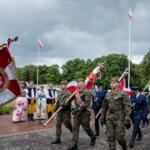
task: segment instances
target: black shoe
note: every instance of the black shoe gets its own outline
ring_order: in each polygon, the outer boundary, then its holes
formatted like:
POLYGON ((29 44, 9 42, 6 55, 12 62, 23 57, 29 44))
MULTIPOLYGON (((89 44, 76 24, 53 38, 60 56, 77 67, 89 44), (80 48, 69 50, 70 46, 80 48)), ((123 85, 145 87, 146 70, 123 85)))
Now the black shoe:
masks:
POLYGON ((131 139, 129 145, 130 148, 133 148, 134 146, 135 138, 136 140, 137 131, 133 131, 131 139))
POLYGON ((68 148, 67 150, 78 150, 78 148, 77 144, 74 144, 74 145, 68 148))
POLYGON ((60 139, 56 139, 52 142, 50 143, 52 144, 61 144, 61 140, 60 139))
POLYGON ((95 145, 96 137, 97 136, 95 136, 91 138, 90 146, 94 146, 95 145))

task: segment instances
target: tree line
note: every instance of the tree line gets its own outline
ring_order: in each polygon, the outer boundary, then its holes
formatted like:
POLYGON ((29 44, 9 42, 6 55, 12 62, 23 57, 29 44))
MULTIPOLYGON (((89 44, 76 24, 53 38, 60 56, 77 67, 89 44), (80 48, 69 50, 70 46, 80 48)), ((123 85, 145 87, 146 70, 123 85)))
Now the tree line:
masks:
MULTIPOLYGON (((120 77, 121 75, 128 66, 128 59, 126 55, 120 54, 111 54, 109 55, 100 57, 93 59, 95 60, 88 59, 86 60, 77 58, 72 60, 67 61, 67 62, 60 67, 56 64, 49 66, 45 65, 39 66, 39 82, 40 84, 47 83, 51 83, 58 84, 62 80, 72 81, 73 79, 77 79, 81 77, 85 79, 87 75, 100 63, 104 63, 105 68, 104 69, 104 75, 101 79, 99 78, 96 79, 96 82, 100 81, 104 83, 107 89, 109 87, 109 83, 112 76, 116 76, 120 77)), ((143 87, 147 84, 146 83, 150 80, 150 49, 145 56, 140 64, 135 64, 131 62, 131 85, 139 85, 143 87)), ((29 81, 30 80, 34 80, 36 84, 37 77, 36 75, 37 71, 37 67, 34 65, 28 65, 21 68, 17 68, 18 76, 19 76, 19 80, 29 81)))

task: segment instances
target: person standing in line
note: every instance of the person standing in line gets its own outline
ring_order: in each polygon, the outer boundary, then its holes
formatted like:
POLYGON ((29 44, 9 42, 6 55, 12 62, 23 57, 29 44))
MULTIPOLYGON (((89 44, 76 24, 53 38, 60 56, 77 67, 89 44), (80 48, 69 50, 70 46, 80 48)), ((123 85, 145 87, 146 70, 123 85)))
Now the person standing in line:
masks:
POLYGON ((34 81, 31 80, 29 83, 29 88, 27 90, 27 95, 26 95, 28 99, 28 121, 33 121, 34 117, 34 115, 36 108, 35 109, 36 105, 35 107, 36 103, 37 91, 36 87, 34 87, 34 81))
MULTIPOLYGON (((102 83, 98 83, 97 86, 98 89, 95 91, 93 95, 92 108, 94 111, 94 112, 95 118, 97 114, 100 110, 102 106, 103 101, 107 92, 106 90, 103 90, 103 84, 102 83)), ((99 136, 99 125, 100 115, 96 118, 95 119, 95 130, 96 136, 99 136)))
POLYGON ((57 93, 56 89, 53 88, 53 84, 51 83, 50 83, 48 88, 47 91, 47 109, 48 117, 49 119, 52 115, 54 107, 55 101, 57 97, 57 93))
POLYGON ((130 102, 124 91, 122 91, 118 90, 119 80, 119 78, 115 77, 114 76, 111 80, 110 87, 111 87, 111 91, 107 93, 102 106, 101 111, 101 126, 103 127, 104 124, 106 124, 107 132, 107 139, 109 146, 109 150, 116 150, 116 140, 118 141, 122 148, 122 150, 127 150, 127 145, 125 137, 125 129, 126 125, 129 126, 130 126, 130 117, 131 109, 130 102), (105 121, 106 119, 106 123, 105 121))

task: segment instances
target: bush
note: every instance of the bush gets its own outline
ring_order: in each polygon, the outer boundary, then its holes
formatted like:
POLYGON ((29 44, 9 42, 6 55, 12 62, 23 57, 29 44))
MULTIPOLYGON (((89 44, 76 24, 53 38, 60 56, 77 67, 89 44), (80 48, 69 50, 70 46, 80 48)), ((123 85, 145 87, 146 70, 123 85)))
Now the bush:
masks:
POLYGON ((13 101, 9 102, 1 106, 0 107, 0 115, 6 115, 11 113, 12 111, 12 102, 13 101))

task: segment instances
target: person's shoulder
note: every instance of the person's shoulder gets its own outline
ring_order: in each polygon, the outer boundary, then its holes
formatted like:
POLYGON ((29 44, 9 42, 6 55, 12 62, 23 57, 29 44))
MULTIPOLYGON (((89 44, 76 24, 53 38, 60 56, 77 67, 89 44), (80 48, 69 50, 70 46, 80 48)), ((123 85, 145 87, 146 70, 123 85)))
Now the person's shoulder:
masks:
POLYGON ((146 100, 146 96, 143 94, 141 94, 141 98, 146 100))

